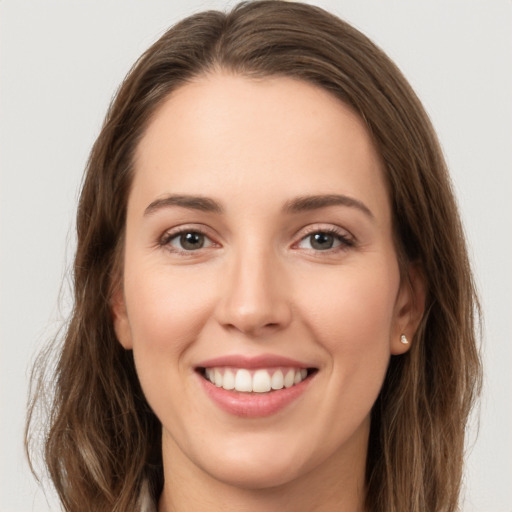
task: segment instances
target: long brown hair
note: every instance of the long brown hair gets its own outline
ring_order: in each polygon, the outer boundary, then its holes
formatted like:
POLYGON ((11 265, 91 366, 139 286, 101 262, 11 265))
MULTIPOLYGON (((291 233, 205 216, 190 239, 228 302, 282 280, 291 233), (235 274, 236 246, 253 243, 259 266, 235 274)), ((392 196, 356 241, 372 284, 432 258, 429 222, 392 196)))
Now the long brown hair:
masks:
POLYGON ((116 95, 89 158, 78 208, 77 223, 78 244, 74 266, 74 307, 54 369, 45 353, 36 365, 27 426, 27 446, 30 441, 38 404, 49 403, 44 455, 47 467, 66 511, 135 511, 146 486, 156 501, 163 484, 159 422, 145 400, 138 381, 131 352, 125 351, 115 338, 109 304, 113 288, 120 279, 126 209, 133 172, 133 154, 153 114, 169 93, 196 77, 221 69, 245 76, 287 76, 318 85, 351 107, 363 118, 384 163, 391 201, 397 252, 402 271, 412 261, 422 267, 428 286, 426 313, 406 355, 392 356, 383 388, 373 408, 366 474, 366 508, 372 512, 436 512, 456 510, 462 473, 465 425, 480 383, 480 366, 476 336, 479 311, 462 229, 447 170, 434 130, 416 95, 392 61, 366 37, 346 23, 319 8, 304 4, 269 0, 241 3, 228 13, 211 11, 195 14, 172 27, 137 61, 116 95))

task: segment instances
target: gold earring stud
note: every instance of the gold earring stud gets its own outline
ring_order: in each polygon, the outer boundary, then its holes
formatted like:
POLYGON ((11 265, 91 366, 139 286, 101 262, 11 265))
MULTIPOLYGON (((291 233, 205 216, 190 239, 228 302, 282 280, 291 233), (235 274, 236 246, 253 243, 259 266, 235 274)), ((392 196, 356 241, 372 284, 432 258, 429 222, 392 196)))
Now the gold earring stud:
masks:
POLYGON ((407 338, 405 334, 402 334, 400 338, 400 342, 405 345, 408 345, 409 344, 409 340, 407 338))

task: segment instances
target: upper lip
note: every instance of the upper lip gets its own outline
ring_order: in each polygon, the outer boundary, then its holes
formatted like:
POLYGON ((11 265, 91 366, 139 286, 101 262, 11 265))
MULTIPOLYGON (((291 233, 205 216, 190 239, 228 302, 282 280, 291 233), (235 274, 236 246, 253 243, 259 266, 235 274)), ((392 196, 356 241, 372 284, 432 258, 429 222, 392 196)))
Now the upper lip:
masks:
POLYGON ((199 368, 224 367, 244 368, 248 369, 280 367, 309 368, 312 366, 302 362, 286 357, 270 354, 264 354, 250 357, 248 356, 234 354, 230 355, 221 356, 200 362, 197 366, 199 368))

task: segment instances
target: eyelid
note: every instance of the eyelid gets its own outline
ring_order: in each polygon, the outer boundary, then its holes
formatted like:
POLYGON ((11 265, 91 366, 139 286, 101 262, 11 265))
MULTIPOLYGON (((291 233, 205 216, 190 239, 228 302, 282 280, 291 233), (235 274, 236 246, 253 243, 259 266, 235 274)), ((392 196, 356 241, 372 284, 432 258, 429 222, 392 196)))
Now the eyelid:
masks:
POLYGON ((341 242, 340 246, 322 251, 311 249, 317 253, 325 253, 334 252, 352 247, 356 245, 357 241, 351 233, 345 229, 335 225, 329 224, 330 225, 320 224, 314 224, 301 229, 296 236, 296 241, 292 244, 292 248, 296 248, 304 239, 313 234, 318 233, 325 233, 333 235, 338 238, 341 242))
MULTIPOLYGON (((167 248, 170 252, 191 255, 215 247, 222 247, 222 244, 217 241, 217 237, 213 234, 210 228, 202 224, 195 224, 194 223, 180 225, 166 230, 161 234, 157 240, 157 245, 164 248, 167 248), (174 248, 170 249, 170 241, 180 235, 189 232, 196 232, 206 237, 211 243, 208 247, 200 248, 194 251, 181 250, 174 248)), ((357 245, 357 241, 353 235, 347 230, 337 225, 316 223, 305 227, 299 230, 294 238, 295 240, 291 246, 294 250, 306 238, 315 233, 327 233, 337 237, 341 244, 333 248, 320 251, 311 248, 311 252, 320 253, 330 253, 344 250, 357 245)))
POLYGON ((159 247, 167 248, 170 252, 174 253, 190 255, 200 252, 200 251, 209 249, 212 247, 220 247, 221 245, 211 233, 212 230, 201 224, 184 224, 168 229, 158 238, 157 243, 159 247), (193 233, 198 233, 206 237, 211 243, 208 247, 200 248, 194 251, 181 250, 173 247, 171 250, 170 241, 185 233, 193 233))

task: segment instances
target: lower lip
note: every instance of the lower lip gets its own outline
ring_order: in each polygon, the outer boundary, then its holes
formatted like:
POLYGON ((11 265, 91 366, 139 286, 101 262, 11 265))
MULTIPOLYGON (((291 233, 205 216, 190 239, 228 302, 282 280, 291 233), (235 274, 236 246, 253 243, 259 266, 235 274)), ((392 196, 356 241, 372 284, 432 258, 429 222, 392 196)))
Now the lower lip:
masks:
POLYGON ((300 398, 310 384, 312 377, 310 376, 298 384, 291 387, 273 391, 266 393, 246 393, 226 390, 213 384, 200 375, 198 375, 204 390, 213 402, 223 410, 233 415, 241 417, 253 418, 270 416, 282 410, 300 398))

